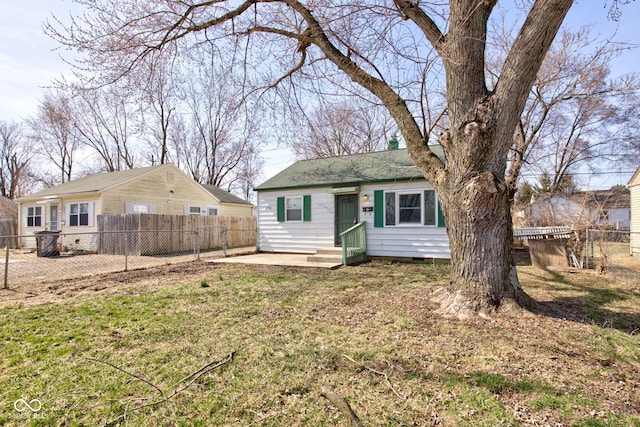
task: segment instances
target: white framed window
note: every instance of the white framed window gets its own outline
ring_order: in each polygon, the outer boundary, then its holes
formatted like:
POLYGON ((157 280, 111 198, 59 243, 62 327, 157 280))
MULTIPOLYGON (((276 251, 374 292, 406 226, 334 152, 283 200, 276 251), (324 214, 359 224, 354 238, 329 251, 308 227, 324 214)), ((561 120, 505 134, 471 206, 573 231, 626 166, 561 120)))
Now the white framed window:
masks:
POLYGON ((437 225, 437 200, 434 190, 411 190, 413 191, 391 192, 385 192, 385 225, 390 226, 413 225, 422 225, 433 226, 437 225))
POLYGON ((199 206, 189 206, 188 214, 191 215, 201 215, 202 213, 202 208, 199 206))
POLYGON ((43 224, 43 215, 42 206, 30 206, 26 207, 25 218, 27 227, 41 227, 43 224))
POLYGON ((68 226, 93 226, 93 202, 79 202, 77 203, 71 203, 67 205, 67 212, 68 226))
POLYGON ((214 206, 207 206, 206 209, 206 215, 209 216, 217 216, 218 214, 218 207, 214 206))
POLYGON ((126 202, 125 205, 125 212, 128 214, 136 213, 134 214, 156 214, 156 208, 155 204, 144 203, 136 202, 126 202))
POLYGON ((303 203, 303 199, 300 195, 299 197, 287 197, 285 200, 285 209, 286 221, 302 221, 303 203))

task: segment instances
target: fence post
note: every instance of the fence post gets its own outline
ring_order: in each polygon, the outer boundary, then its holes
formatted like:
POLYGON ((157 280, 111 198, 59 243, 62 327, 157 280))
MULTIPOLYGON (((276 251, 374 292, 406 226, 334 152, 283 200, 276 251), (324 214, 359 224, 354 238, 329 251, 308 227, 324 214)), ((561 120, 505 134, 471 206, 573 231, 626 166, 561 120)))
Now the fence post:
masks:
POLYGON ((125 264, 124 271, 128 271, 128 233, 130 232, 126 231, 125 230, 124 237, 124 248, 125 264))
POLYGON ((192 235, 194 240, 194 253, 196 257, 196 260, 200 261, 200 248, 199 227, 196 227, 194 231, 193 229, 192 235))
POLYGON ((227 230, 226 226, 223 226, 222 234, 223 240, 223 253, 224 257, 227 257, 227 230))
MULTIPOLYGON (((591 242, 589 230, 588 228, 586 231, 586 255, 587 253, 586 262, 586 269, 589 269, 590 267, 590 248, 591 242)), ((591 250, 591 252, 592 254, 593 250, 591 250)))
POLYGON ((9 252, 9 245, 7 245, 6 248, 5 260, 4 275, 4 280, 3 289, 8 289, 8 272, 9 252))

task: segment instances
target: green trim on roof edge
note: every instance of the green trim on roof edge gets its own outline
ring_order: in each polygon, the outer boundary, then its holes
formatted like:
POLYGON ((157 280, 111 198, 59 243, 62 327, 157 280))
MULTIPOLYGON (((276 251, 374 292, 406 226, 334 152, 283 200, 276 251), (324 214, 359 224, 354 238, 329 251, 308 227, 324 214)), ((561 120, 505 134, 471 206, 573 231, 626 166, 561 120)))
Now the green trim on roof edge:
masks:
POLYGON ((410 178, 388 179, 380 180, 358 181, 351 183, 344 183, 322 184, 308 185, 294 186, 280 187, 258 188, 254 188, 254 191, 258 192, 263 191, 272 191, 290 189, 300 189, 323 188, 331 187, 332 188, 338 188, 344 186, 346 187, 351 186, 356 186, 370 184, 375 184, 395 182, 425 181, 425 178, 415 177, 410 178))

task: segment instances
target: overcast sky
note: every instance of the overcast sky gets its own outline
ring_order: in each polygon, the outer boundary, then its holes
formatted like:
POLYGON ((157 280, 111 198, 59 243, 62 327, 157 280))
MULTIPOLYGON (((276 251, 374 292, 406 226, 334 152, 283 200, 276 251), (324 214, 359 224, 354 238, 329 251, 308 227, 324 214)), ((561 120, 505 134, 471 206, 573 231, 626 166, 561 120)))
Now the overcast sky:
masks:
MULTIPOLYGON (((56 50, 57 44, 43 33, 42 25, 53 14, 63 20, 67 19, 72 8, 78 8, 69 0, 0 0, 0 16, 3 22, 0 26, 0 120, 17 121, 35 113, 43 88, 62 75, 70 75, 70 66, 59 57, 66 56, 66 52, 56 50)), ((596 31, 606 36, 611 35, 617 25, 608 20, 605 3, 610 4, 612 0, 583 0, 576 3, 569 14, 567 23, 573 27, 593 23, 597 25, 596 31)), ((616 40, 621 42, 640 43, 640 0, 624 7, 616 40)), ((291 163, 292 157, 288 150, 272 150, 266 152, 266 179, 291 163)), ((640 51, 634 50, 615 61, 611 68, 615 73, 622 73, 640 71, 640 51)), ((614 182, 602 185, 626 184, 625 177, 617 177, 614 182)))

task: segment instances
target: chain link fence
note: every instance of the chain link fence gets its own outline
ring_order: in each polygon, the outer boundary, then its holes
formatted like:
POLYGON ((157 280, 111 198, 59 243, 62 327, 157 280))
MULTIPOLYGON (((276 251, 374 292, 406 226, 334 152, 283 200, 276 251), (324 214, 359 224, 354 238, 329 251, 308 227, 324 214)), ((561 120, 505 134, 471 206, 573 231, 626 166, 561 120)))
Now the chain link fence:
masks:
POLYGON ((640 253, 636 252, 633 256, 631 245, 631 241, 640 241, 640 233, 636 232, 632 233, 629 231, 588 229, 584 231, 584 243, 580 254, 580 263, 582 268, 595 270, 602 273, 606 272, 610 276, 617 279, 640 283, 640 253))
POLYGON ((26 284, 36 282, 61 281, 100 274, 147 268, 163 265, 197 261, 256 251, 257 232, 256 228, 246 229, 229 229, 225 227, 204 227, 191 230, 170 231, 164 230, 108 231, 85 233, 64 233, 47 231, 26 236, 0 236, 3 288, 9 288, 13 284, 26 284))

